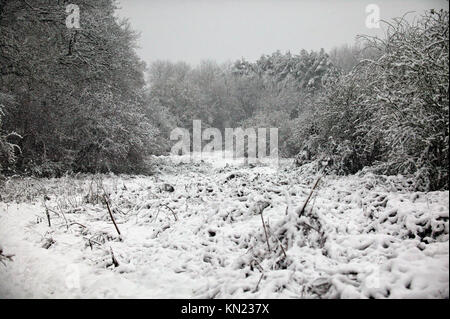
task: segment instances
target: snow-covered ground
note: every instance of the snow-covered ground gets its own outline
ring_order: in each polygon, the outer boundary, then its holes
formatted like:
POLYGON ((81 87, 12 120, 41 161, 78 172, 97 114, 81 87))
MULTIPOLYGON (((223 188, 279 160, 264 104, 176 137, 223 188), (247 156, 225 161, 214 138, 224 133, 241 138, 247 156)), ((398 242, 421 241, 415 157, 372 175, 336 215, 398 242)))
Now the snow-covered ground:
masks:
POLYGON ((303 213, 301 209, 319 176, 310 173, 307 168, 294 168, 289 161, 281 161, 278 167, 273 165, 241 166, 212 157, 186 164, 176 156, 155 158, 158 173, 151 177, 110 175, 65 177, 60 179, 10 179, 2 191, 0 206, 0 243, 4 255, 14 254, 11 260, 0 258, 0 298, 449 298, 449 192, 418 193, 410 191, 410 182, 405 178, 367 175, 342 177, 327 176, 321 179, 303 213), (105 192, 121 236, 117 233, 102 197, 105 192), (50 215, 50 228, 46 212, 50 215))

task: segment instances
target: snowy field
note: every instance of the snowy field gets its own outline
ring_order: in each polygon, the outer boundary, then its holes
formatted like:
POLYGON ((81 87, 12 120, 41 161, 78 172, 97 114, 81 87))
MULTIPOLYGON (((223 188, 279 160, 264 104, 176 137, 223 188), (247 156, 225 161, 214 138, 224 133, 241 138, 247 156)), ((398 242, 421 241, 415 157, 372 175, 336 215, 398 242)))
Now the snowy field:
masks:
POLYGON ((311 173, 307 167, 297 168, 288 161, 281 161, 278 166, 267 164, 249 168, 212 157, 185 164, 180 157, 158 157, 154 168, 159 172, 153 176, 81 175, 56 179, 10 179, 1 191, 0 214, 0 243, 2 250, 0 269, 0 298, 449 298, 449 192, 411 192, 411 181, 405 178, 376 176, 369 174, 345 177, 326 176, 320 180, 315 190, 311 191, 319 176, 311 173), (113 223, 104 199, 104 193, 120 234, 113 223), (309 203, 302 209, 309 195, 309 203))

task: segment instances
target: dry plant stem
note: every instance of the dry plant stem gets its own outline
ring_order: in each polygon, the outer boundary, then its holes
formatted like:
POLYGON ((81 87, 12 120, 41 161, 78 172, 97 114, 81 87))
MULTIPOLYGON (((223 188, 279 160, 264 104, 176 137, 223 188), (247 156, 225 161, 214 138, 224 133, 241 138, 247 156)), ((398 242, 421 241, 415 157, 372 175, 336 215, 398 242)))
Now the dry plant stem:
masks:
POLYGON ((156 215, 151 222, 152 222, 156 221, 159 215, 160 208, 158 206, 158 209, 156 215))
POLYGON ((47 207, 45 211, 47 218, 48 222, 48 226, 51 227, 51 221, 49 211, 47 207))
POLYGON ((305 222, 302 222, 302 224, 303 224, 311 229, 312 229, 319 233, 320 235, 320 231, 316 228, 305 222))
POLYGON ((264 230, 266 238, 266 239, 267 244, 268 248, 269 253, 271 250, 270 246, 267 232, 265 224, 263 217, 263 211, 261 211, 261 217, 264 230))
POLYGON ((109 214, 114 225, 119 236, 121 235, 121 234, 114 218, 110 209, 109 204, 105 195, 104 198, 109 214))
POLYGON ((69 226, 76 225, 78 225, 84 228, 88 228, 86 226, 80 223, 76 222, 71 222, 73 223, 69 224, 69 226))
POLYGON ((261 276, 258 282, 256 287, 255 288, 254 292, 257 292, 259 288, 259 286, 263 278, 264 274, 261 274, 261 276))
POLYGON ((166 207, 172 212, 172 213, 174 217, 175 221, 179 221, 178 220, 176 213, 166 204, 162 205, 166 207))
POLYGON ((311 198, 314 191, 317 187, 322 177, 319 177, 311 190, 309 195, 302 207, 298 212, 298 216, 301 217, 305 211, 306 208, 311 198))
POLYGON ((250 266, 251 265, 255 264, 255 266, 262 274, 264 271, 264 270, 260 263, 255 259, 254 259, 250 262, 250 266))
POLYGON ((118 261, 117 260, 114 255, 112 248, 111 246, 110 249, 110 250, 112 261, 115 267, 118 267, 119 265, 118 261))
POLYGON ((88 242, 98 244, 96 245, 103 246, 103 244, 99 243, 99 242, 92 239, 93 238, 82 237, 86 240, 88 240, 88 242))
POLYGON ((278 237, 275 236, 275 237, 279 243, 281 249, 283 253, 285 258, 287 258, 287 255, 285 250, 281 242, 278 237))
POLYGON ((45 205, 47 211, 48 211, 52 212, 58 216, 62 215, 64 219, 66 224, 66 228, 69 229, 69 226, 68 221, 62 209, 58 203, 58 208, 59 206, 60 213, 57 212, 49 208, 45 205))

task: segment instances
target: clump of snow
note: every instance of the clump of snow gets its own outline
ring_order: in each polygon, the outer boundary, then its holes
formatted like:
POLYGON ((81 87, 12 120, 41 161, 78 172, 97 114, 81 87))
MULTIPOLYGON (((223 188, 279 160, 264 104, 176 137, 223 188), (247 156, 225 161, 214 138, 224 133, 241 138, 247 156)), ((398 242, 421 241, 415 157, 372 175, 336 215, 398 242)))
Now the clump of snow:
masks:
POLYGON ((152 176, 81 175, 56 179, 19 179, 10 183, 0 204, 0 240, 4 253, 15 254, 14 259, 0 266, 0 297, 55 298, 449 298, 448 192, 413 193, 403 177, 385 177, 368 174, 345 177, 328 176, 323 178, 302 215, 299 211, 318 177, 304 167, 296 168, 287 161, 275 164, 260 164, 253 168, 245 165, 233 165, 214 158, 184 162, 178 156, 159 157, 157 164, 159 174, 152 176), (117 233, 103 201, 106 197, 121 234, 117 233), (46 248, 42 247, 49 239, 54 241, 46 248), (174 187, 170 192, 165 184, 174 187), (49 225, 46 210, 51 218, 49 225))

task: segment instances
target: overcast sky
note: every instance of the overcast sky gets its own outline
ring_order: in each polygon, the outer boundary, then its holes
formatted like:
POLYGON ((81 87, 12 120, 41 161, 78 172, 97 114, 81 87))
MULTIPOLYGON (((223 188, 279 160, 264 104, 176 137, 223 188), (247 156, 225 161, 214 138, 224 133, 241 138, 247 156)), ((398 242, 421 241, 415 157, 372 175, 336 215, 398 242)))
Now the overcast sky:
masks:
POLYGON ((148 64, 156 60, 184 61, 194 65, 205 59, 210 59, 220 62, 233 61, 242 57, 252 61, 263 55, 278 51, 296 53, 303 49, 311 50, 328 49, 346 43, 352 43, 358 34, 375 34, 380 30, 367 28, 365 24, 367 16, 366 5, 377 4, 380 9, 381 19, 388 19, 402 15, 408 11, 422 12, 427 9, 448 7, 448 2, 444 0, 306 0, 118 0, 121 7, 117 15, 129 18, 134 29, 141 33, 139 54, 148 64))

